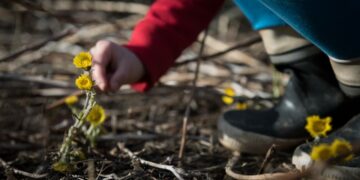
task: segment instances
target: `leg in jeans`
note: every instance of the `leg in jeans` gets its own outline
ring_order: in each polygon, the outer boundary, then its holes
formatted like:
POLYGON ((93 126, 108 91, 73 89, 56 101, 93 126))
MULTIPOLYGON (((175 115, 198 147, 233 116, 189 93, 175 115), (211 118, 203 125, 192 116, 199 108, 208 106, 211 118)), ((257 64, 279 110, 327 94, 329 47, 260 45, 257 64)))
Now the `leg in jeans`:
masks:
POLYGON ((345 1, 331 0, 258 0, 262 3, 297 31, 322 50, 329 56, 336 75, 344 92, 351 97, 360 96, 360 78, 357 77, 360 73, 360 38, 359 31, 360 33, 359 13, 360 1, 354 0, 345 1))
POLYGON ((332 70, 327 56, 287 25, 280 17, 258 1, 252 0, 237 0, 236 3, 248 18, 255 30, 259 31, 264 43, 266 51, 269 55, 272 62, 277 69, 290 73, 290 80, 286 88, 285 93, 280 101, 272 108, 264 110, 244 110, 246 111, 233 110, 225 112, 220 118, 218 124, 218 129, 220 133, 220 142, 225 146, 232 150, 244 152, 261 154, 266 152, 272 144, 277 144, 279 149, 286 149, 297 145, 309 136, 304 127, 306 123, 306 117, 310 115, 332 116, 335 122, 344 122, 342 121, 335 121, 340 117, 342 118, 353 115, 349 112, 343 110, 346 98, 339 88, 335 77, 332 70))
MULTIPOLYGON (((297 31, 322 50, 330 57, 331 64, 333 68, 342 90, 353 102, 346 111, 351 111, 358 108, 358 102, 360 95, 360 44, 359 46, 360 37, 358 33, 360 32, 359 13, 360 1, 354 0, 345 1, 329 0, 258 0, 261 2, 297 31)), ((352 153, 357 154, 360 152, 360 146, 359 142, 360 138, 360 110, 355 110, 358 114, 352 118, 348 123, 328 136, 321 139, 319 143, 332 143, 336 139, 346 140, 351 143, 353 149, 352 153)), ((358 179, 360 176, 360 162, 355 158, 354 160, 344 164, 337 165, 332 168, 327 168, 321 174, 322 178, 339 179, 358 179)), ((308 143, 304 143, 295 150, 292 162, 299 169, 306 167, 310 167, 313 162, 310 156, 312 145, 308 143)), ((344 117, 340 120, 347 121, 347 118, 344 117)), ((346 156, 349 154, 340 154, 340 156, 346 156)))

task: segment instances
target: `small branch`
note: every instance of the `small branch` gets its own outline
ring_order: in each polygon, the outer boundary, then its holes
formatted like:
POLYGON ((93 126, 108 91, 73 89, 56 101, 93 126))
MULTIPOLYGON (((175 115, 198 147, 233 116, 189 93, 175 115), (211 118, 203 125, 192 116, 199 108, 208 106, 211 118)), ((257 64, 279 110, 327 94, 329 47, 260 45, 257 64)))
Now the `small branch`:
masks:
MULTIPOLYGON (((101 136, 98 138, 98 142, 113 142, 133 140, 142 141, 147 141, 156 140, 168 138, 170 137, 158 134, 142 133, 141 134, 135 133, 124 133, 122 134, 110 134, 101 136)), ((172 135, 171 137, 173 137, 172 135)), ((176 138, 175 136, 174 138, 176 138)))
MULTIPOLYGON (((197 89, 196 86, 198 78, 199 73, 200 65, 201 58, 198 58, 197 61, 196 65, 195 74, 194 78, 192 82, 192 86, 190 98, 187 104, 185 114, 183 120, 182 132, 182 136, 180 145, 179 156, 178 154, 179 159, 182 159, 186 142, 187 129, 187 125, 190 113, 190 107, 194 97, 197 89)), ((208 29, 206 29, 204 35, 202 39, 200 48, 198 57, 202 57, 205 45, 205 41, 208 34, 208 29)))
POLYGON ((43 84, 51 86, 66 88, 72 88, 75 86, 65 81, 56 80, 47 78, 45 78, 42 76, 28 76, 30 75, 25 76, 20 74, 0 73, 0 81, 1 79, 10 80, 15 80, 29 82, 43 84))
POLYGON ((155 168, 167 170, 173 173, 175 177, 179 179, 180 180, 184 180, 180 174, 186 174, 184 170, 183 169, 174 167, 175 166, 161 164, 148 161, 138 157, 131 151, 122 144, 120 143, 117 144, 117 145, 119 149, 123 151, 128 154, 129 157, 135 160, 138 160, 141 164, 150 166, 155 168))
MULTIPOLYGON (((68 97, 64 97, 64 98, 58 100, 46 106, 46 110, 49 110, 62 105, 65 104, 65 99, 68 97)), ((71 96, 80 96, 84 94, 85 94, 85 92, 81 90, 78 90, 73 93, 69 95, 71 96)))
POLYGON ((240 48, 244 48, 256 43, 260 42, 261 40, 261 38, 259 37, 255 37, 255 38, 248 40, 248 41, 237 44, 226 49, 210 55, 203 56, 199 56, 185 60, 184 60, 180 62, 175 64, 173 67, 177 67, 188 64, 189 63, 195 62, 199 59, 204 60, 202 61, 207 61, 215 58, 226 54, 227 53, 240 48))
POLYGON ((231 177, 238 180, 265 180, 263 179, 270 180, 279 180, 279 179, 283 180, 287 180, 300 179, 304 174, 298 171, 293 171, 282 173, 268 173, 256 175, 246 175, 234 172, 232 169, 238 161, 240 159, 240 155, 238 154, 235 155, 229 159, 225 169, 226 174, 231 177))
POLYGON ((76 21, 74 19, 64 16, 60 16, 51 12, 51 11, 45 9, 40 5, 38 5, 28 1, 16 0, 6 0, 10 2, 10 3, 14 3, 19 5, 31 11, 37 11, 45 13, 55 18, 60 21, 64 22, 71 23, 74 25, 76 25, 76 21))
POLYGON ((0 157, 0 166, 1 166, 5 169, 11 170, 13 173, 21 175, 27 177, 35 179, 39 179, 44 178, 49 174, 37 174, 31 173, 24 171, 11 167, 10 166, 9 164, 2 159, 0 157))
POLYGON ((261 174, 263 170, 270 160, 273 155, 275 151, 276 146, 274 143, 269 149, 267 152, 265 157, 259 169, 258 174, 261 174))
POLYGON ((30 75, 25 76, 20 74, 0 73, 0 79, 11 80, 15 80, 29 82, 43 84, 51 86, 53 86, 65 88, 72 88, 75 86, 65 81, 55 80, 47 78, 45 78, 42 76, 28 76, 30 75))
POLYGON ((4 62, 15 58, 29 51, 33 51, 38 49, 42 47, 48 43, 48 42, 55 41, 59 40, 70 35, 74 34, 76 30, 72 29, 68 29, 64 31, 49 38, 43 41, 35 43, 29 46, 26 46, 17 50, 16 50, 12 53, 4 57, 0 58, 0 62, 4 62))

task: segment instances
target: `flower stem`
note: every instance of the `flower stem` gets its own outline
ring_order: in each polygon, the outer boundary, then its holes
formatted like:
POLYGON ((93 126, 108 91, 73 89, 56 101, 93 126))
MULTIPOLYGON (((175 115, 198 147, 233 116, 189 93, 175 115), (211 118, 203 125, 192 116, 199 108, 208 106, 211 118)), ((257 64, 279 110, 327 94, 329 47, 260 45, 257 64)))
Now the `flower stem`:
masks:
POLYGON ((87 91, 86 94, 86 99, 83 110, 79 113, 79 116, 74 116, 77 117, 74 124, 70 127, 62 145, 61 145, 59 153, 60 153, 60 161, 67 163, 69 158, 68 157, 70 152, 71 146, 71 144, 79 129, 84 125, 85 121, 86 118, 89 113, 94 105, 96 104, 95 99, 95 93, 92 91, 87 91))

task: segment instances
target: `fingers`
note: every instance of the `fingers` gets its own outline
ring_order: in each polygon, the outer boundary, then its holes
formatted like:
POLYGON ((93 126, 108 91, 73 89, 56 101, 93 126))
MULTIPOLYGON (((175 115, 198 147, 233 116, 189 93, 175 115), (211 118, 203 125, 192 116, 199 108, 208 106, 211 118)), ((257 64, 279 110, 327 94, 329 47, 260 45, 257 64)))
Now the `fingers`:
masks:
POLYGON ((96 85, 98 86, 101 91, 107 91, 109 87, 109 83, 107 79, 106 72, 106 68, 110 62, 111 57, 111 53, 112 43, 108 41, 98 41, 96 45, 92 48, 91 47, 90 53, 92 54, 93 58, 93 67, 92 76, 95 81, 96 85))
POLYGON ((118 68, 111 77, 109 84, 111 91, 117 91, 123 83, 126 78, 124 72, 125 71, 121 68, 118 68))
POLYGON ((89 51, 93 56, 92 76, 97 86, 100 91, 117 91, 122 84, 126 84, 135 82, 139 80, 143 76, 144 72, 143 66, 141 62, 134 53, 123 47, 119 45, 113 43, 109 41, 100 41, 89 51))

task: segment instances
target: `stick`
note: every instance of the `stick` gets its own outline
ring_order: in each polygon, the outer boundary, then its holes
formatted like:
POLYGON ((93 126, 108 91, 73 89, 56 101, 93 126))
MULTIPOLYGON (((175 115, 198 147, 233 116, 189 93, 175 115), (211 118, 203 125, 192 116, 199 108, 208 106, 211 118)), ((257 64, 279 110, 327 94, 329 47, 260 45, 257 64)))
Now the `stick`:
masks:
MULTIPOLYGON (((200 64, 201 58, 198 58, 197 61, 196 65, 195 74, 194 78, 192 82, 192 88, 190 98, 187 104, 185 114, 183 119, 182 134, 181 142, 180 146, 179 155, 178 154, 179 159, 182 159, 184 151, 186 140, 187 129, 187 125, 189 117, 190 111, 190 106, 192 102, 196 92, 196 83, 197 83, 200 66, 200 64)), ((205 41, 208 33, 208 29, 206 29, 204 35, 202 39, 200 48, 199 53, 199 57, 202 57, 204 48, 205 46, 205 41)))
POLYGON ((54 80, 42 77, 43 76, 25 76, 18 74, 10 74, 0 73, 0 79, 13 80, 23 81, 44 84, 51 86, 54 86, 64 88, 72 88, 75 86, 65 81, 54 80))
POLYGON ((35 43, 29 46, 26 46, 17 50, 16 50, 12 53, 2 58, 0 58, 0 62, 4 62, 15 58, 19 56, 24 53, 28 52, 29 51, 33 51, 38 49, 42 47, 48 43, 48 42, 55 41, 59 40, 65 37, 73 34, 77 30, 71 29, 67 29, 62 32, 51 37, 43 41, 35 43))
POLYGON ((184 180, 180 174, 186 174, 184 170, 183 169, 174 167, 175 166, 161 164, 148 161, 138 157, 131 151, 122 144, 120 143, 117 144, 117 145, 119 149, 123 151, 128 154, 129 157, 135 160, 138 160, 141 164, 146 165, 160 169, 168 170, 169 171, 173 173, 175 177, 179 179, 180 180, 184 180))
MULTIPOLYGON (((53 103, 46 106, 46 110, 49 110, 59 106, 65 103, 65 99, 68 97, 65 97, 61 99, 56 101, 53 103)), ((84 94, 85 94, 85 92, 81 90, 78 90, 73 93, 69 95, 77 96, 80 96, 84 94)))
MULTIPOLYGON (((269 71, 267 66, 262 62, 255 58, 251 56, 247 53, 242 51, 234 50, 235 51, 228 52, 225 57, 229 57, 227 61, 231 60, 230 61, 238 63, 243 63, 249 66, 260 70, 265 72, 269 71)), ((226 49, 230 47, 229 45, 211 36, 210 35, 207 39, 206 45, 211 48, 217 50, 221 50, 226 49)))
POLYGON ((300 172, 297 171, 293 172, 292 171, 283 173, 268 173, 256 175, 246 175, 234 172, 232 169, 238 161, 240 159, 240 155, 238 154, 229 159, 225 169, 226 174, 231 177, 238 180, 265 180, 263 179, 270 180, 292 180, 301 178, 304 174, 300 172))
POLYGON ((14 168, 10 167, 10 165, 2 159, 0 157, 0 164, 4 169, 8 169, 12 171, 13 173, 28 177, 30 178, 37 179, 45 178, 48 174, 37 174, 31 173, 24 171, 14 168))
POLYGON ((268 163, 270 159, 275 151, 275 149, 276 145, 274 143, 269 149, 267 152, 265 157, 259 169, 258 174, 261 174, 264 168, 268 163))
POLYGON ((45 9, 40 5, 35 4, 28 1, 16 0, 6 0, 10 2, 10 3, 14 3, 19 5, 31 11, 39 11, 47 14, 55 18, 60 21, 68 23, 70 23, 76 26, 77 22, 73 19, 65 16, 61 16, 53 13, 50 11, 45 9))
MULTIPOLYGON (((136 133, 125 133, 121 134, 117 134, 113 135, 114 134, 104 135, 99 137, 98 140, 100 142, 108 141, 112 142, 116 141, 115 142, 131 140, 147 141, 154 140, 169 138, 167 137, 162 135, 145 133, 140 135, 136 133)), ((172 135, 171 137, 173 137, 172 135)), ((176 138, 175 136, 174 138, 176 138)))
POLYGON ((202 59, 203 61, 207 61, 223 55, 234 50, 247 47, 253 44, 257 43, 261 41, 261 38, 259 37, 255 37, 255 38, 248 40, 248 41, 237 44, 226 49, 213 54, 200 57, 196 57, 181 61, 181 62, 175 64, 174 67, 178 67, 190 63, 197 61, 198 59, 202 59))
POLYGON ((144 4, 128 1, 130 2, 112 1, 107 1, 101 0, 97 1, 91 0, 93 1, 83 0, 76 1, 70 0, 56 0, 51 3, 45 4, 44 3, 44 8, 48 9, 49 11, 53 10, 54 11, 70 11, 87 10, 92 12, 95 11, 114 12, 129 13, 134 14, 145 15, 149 8, 149 6, 144 4))

